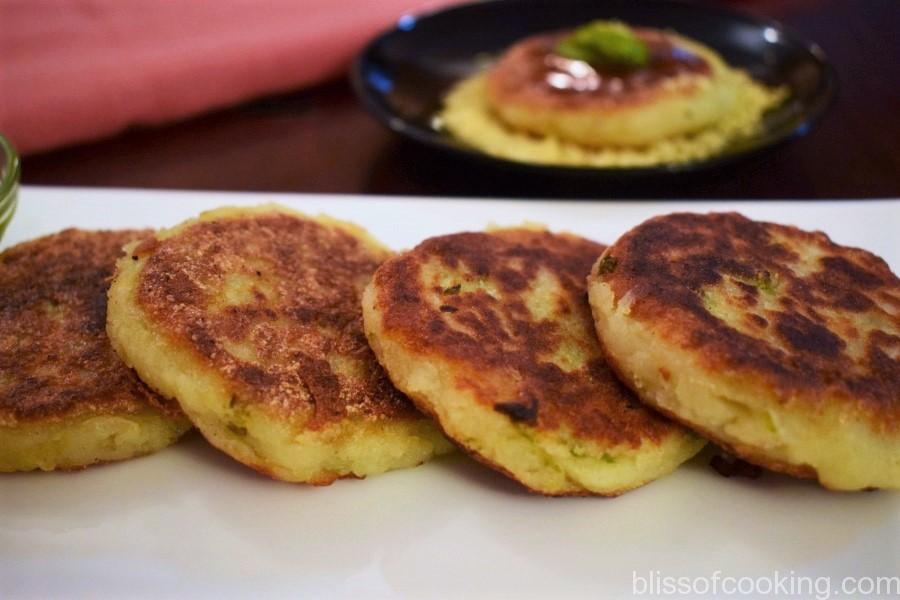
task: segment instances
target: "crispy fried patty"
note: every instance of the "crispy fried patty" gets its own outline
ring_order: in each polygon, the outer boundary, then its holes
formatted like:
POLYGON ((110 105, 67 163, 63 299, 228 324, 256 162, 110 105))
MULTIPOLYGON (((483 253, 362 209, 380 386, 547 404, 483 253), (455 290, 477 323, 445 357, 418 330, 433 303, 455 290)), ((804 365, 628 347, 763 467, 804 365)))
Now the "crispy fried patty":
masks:
POLYGON ((618 494, 665 474, 699 450, 703 442, 645 407, 615 379, 601 356, 594 332, 585 291, 585 278, 603 246, 575 236, 525 229, 437 236, 380 266, 363 298, 364 320, 370 343, 396 385, 439 421, 446 434, 471 454, 535 491, 547 494, 618 494))
POLYGON ((277 479, 325 484, 344 476, 363 476, 420 463, 451 447, 432 423, 422 415, 392 385, 370 351, 362 331, 360 294, 378 265, 391 254, 358 227, 322 217, 313 219, 275 205, 252 208, 225 208, 211 211, 128 249, 129 255, 121 260, 110 293, 109 335, 118 351, 146 382, 167 396, 177 398, 188 415, 210 442, 240 461, 277 479))
POLYGON ((0 255, 0 439, 0 471, 66 468, 78 468, 95 463, 122 459, 155 451, 175 441, 190 426, 175 403, 167 402, 148 389, 116 355, 106 337, 106 290, 115 262, 126 242, 152 232, 127 230, 90 232, 71 229, 9 248, 0 255))
POLYGON ((900 487, 900 282, 883 260, 863 250, 835 245, 825 234, 752 220, 733 214, 676 214, 654 218, 628 232, 606 251, 593 270, 588 287, 598 332, 611 363, 643 400, 756 464, 802 477, 815 477, 828 488, 900 487))
POLYGON ((512 46, 487 73, 485 91, 487 101, 494 113, 510 127, 539 135, 555 137, 589 147, 616 146, 644 146, 664 139, 695 132, 720 120, 733 109, 738 95, 734 75, 718 54, 707 47, 672 33, 652 29, 638 28, 633 31, 648 44, 652 57, 650 66, 630 72, 611 72, 597 71, 586 63, 568 60, 555 54, 554 48, 567 33, 540 34, 526 39, 512 46))

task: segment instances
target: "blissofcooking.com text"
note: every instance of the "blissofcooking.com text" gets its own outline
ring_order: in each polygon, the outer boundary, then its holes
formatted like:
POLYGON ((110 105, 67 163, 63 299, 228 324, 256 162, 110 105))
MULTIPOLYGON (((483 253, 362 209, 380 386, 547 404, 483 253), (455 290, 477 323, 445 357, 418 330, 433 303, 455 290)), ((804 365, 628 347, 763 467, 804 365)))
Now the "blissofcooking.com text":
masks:
POLYGON ((885 598, 900 597, 900 574, 881 576, 851 577, 807 576, 797 574, 793 571, 782 572, 776 571, 767 576, 743 577, 727 575, 720 571, 715 571, 706 576, 677 576, 654 570, 643 572, 632 571, 632 594, 637 597, 690 597, 705 596, 713 598, 728 597, 814 598, 821 600, 844 597, 849 598, 872 597, 885 598))

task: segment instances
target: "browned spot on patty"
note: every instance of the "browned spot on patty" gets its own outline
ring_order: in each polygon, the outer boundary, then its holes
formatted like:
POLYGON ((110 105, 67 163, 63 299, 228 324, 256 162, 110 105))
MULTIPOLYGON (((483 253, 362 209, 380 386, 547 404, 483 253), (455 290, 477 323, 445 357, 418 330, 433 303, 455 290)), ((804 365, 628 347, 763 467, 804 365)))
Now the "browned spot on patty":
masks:
POLYGON ((845 345, 842 339, 823 326, 813 322, 802 314, 784 313, 776 313, 775 318, 777 331, 786 342, 790 349, 808 355, 817 354, 826 357, 835 357, 839 355, 845 345))
POLYGON ((459 373, 457 385, 472 392, 479 402, 515 420, 545 431, 568 429, 578 436, 605 445, 625 444, 635 447, 646 441, 658 441, 681 428, 643 407, 612 373, 601 354, 587 300, 585 279, 604 246, 575 236, 522 229, 476 233, 463 233, 432 238, 406 253, 384 263, 375 274, 376 308, 382 313, 384 331, 403 340, 413 353, 452 363, 459 373), (538 319, 527 304, 535 286, 549 277, 555 288, 539 308, 547 313, 538 319), (568 349, 580 358, 570 365, 558 354, 568 349))
POLYGON ((349 417, 369 419, 422 418, 406 398, 392 386, 370 349, 363 334, 360 295, 374 271, 390 253, 372 249, 344 229, 285 213, 276 212, 198 221, 170 237, 138 246, 133 253, 145 259, 138 281, 138 302, 149 318, 172 342, 188 348, 234 387, 236 403, 256 405, 315 430, 349 417))
POLYGON ((48 419, 55 420, 86 414, 136 413, 151 406, 172 415, 181 414, 175 404, 163 400, 147 388, 113 351, 105 332, 108 283, 123 245, 136 238, 151 235, 150 230, 96 231, 67 230, 11 247, 0 254, 0 425, 11 425, 48 419))
POLYGON ((632 316, 701 359, 710 369, 746 374, 768 382, 786 396, 816 404, 824 398, 843 398, 848 410, 865 413, 877 429, 900 427, 900 353, 894 340, 900 340, 900 282, 882 259, 864 250, 836 245, 823 233, 803 231, 792 227, 752 221, 736 213, 720 214, 675 214, 654 218, 627 232, 606 253, 618 262, 615 271, 598 276, 612 287, 617 302, 628 294, 632 316), (756 305, 722 292, 726 281, 744 282, 737 288, 755 287, 756 305))
POLYGON ((768 326, 768 320, 761 315, 754 313, 748 313, 747 317, 756 327, 764 328, 768 326))

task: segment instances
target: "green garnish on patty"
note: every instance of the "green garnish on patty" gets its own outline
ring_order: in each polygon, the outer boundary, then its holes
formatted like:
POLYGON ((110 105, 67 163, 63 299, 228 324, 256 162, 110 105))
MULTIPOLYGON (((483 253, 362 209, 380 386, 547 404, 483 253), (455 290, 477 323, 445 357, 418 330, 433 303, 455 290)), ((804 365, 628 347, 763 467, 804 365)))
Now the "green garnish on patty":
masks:
POLYGON ((648 66, 650 61, 650 52, 648 46, 624 23, 616 21, 595 20, 578 28, 556 45, 555 52, 565 58, 584 61, 597 66, 624 69, 638 69, 648 66))

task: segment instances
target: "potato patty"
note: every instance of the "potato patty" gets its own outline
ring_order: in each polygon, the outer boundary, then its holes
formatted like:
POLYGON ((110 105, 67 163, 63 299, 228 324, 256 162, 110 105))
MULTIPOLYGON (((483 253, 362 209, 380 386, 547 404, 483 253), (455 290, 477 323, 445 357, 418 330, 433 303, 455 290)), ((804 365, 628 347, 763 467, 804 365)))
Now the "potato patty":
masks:
POLYGON ((391 253, 358 227, 323 217, 313 218, 272 205, 249 208, 224 208, 211 211, 127 249, 128 255, 120 260, 110 291, 108 333, 116 349, 149 385, 167 397, 176 398, 195 425, 212 444, 248 466, 280 480, 326 484, 340 477, 359 477, 417 465, 452 448, 433 423, 419 412, 393 387, 369 349, 362 330, 360 296, 376 267, 391 253))
POLYGON ((0 254, 0 439, 0 471, 75 469, 97 463, 120 460, 154 452, 176 441, 191 426, 175 403, 166 402, 147 388, 114 352, 105 333, 107 284, 124 244, 136 238, 153 234, 149 231, 82 231, 71 229, 11 247, 0 254))
POLYGON ((689 134, 714 124, 734 109, 738 96, 729 68, 715 52, 705 46, 668 32, 638 27, 632 31, 651 48, 653 59, 650 67, 622 73, 597 72, 589 65, 580 61, 567 60, 554 54, 554 47, 566 34, 546 34, 534 36, 512 46, 487 74, 486 99, 495 114, 514 129, 555 137, 589 147, 618 146, 645 146, 667 138, 689 134))
POLYGON ((801 477, 817 478, 824 487, 840 490, 900 487, 900 282, 883 260, 863 250, 836 245, 824 233, 756 221, 733 214, 676 214, 654 218, 629 231, 606 251, 590 274, 589 294, 598 333, 610 362, 641 399, 755 464, 801 477))
POLYGON ((527 229, 512 229, 478 233, 462 233, 428 239, 411 251, 383 263, 363 296, 364 323, 369 342, 394 383, 424 411, 433 415, 449 437, 475 457, 535 491, 550 495, 594 494, 615 495, 667 474, 698 451, 705 442, 640 404, 632 394, 615 379, 600 354, 586 298, 585 278, 603 246, 574 236, 527 229))

